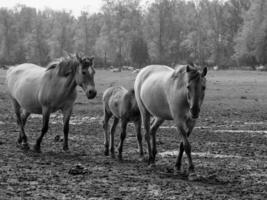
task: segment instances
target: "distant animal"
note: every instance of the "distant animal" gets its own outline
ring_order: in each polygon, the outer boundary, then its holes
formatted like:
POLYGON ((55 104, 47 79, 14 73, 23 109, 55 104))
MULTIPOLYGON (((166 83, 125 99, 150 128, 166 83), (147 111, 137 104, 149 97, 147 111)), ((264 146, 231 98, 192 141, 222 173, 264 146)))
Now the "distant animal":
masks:
POLYGON ((111 71, 114 72, 120 72, 122 71, 118 68, 112 68, 111 71))
POLYGON ((137 135, 138 145, 139 147, 140 157, 143 157, 142 139, 141 130, 141 118, 137 103, 135 97, 134 90, 132 89, 128 90, 121 86, 114 86, 109 88, 103 93, 103 97, 102 99, 103 103, 104 117, 103 123, 104 133, 104 149, 105 155, 109 155, 109 150, 113 157, 115 157, 114 148, 114 134, 119 120, 121 120, 121 126, 120 143, 118 147, 118 157, 121 161, 122 157, 123 143, 126 136, 126 130, 128 122, 133 121, 136 129, 137 135), (109 134, 108 125, 109 121, 112 116, 114 117, 114 121, 109 134))
POLYGON ((4 70, 7 70, 8 68, 8 66, 4 65, 3 64, 1 68, 4 70))
POLYGON ((134 69, 136 70, 132 71, 132 73, 137 73, 135 74, 139 73, 140 69, 134 69))
POLYGON ((149 164, 154 164, 157 152, 156 143, 156 132, 160 125, 166 120, 173 120, 177 128, 178 133, 180 134, 183 140, 180 144, 180 151, 175 166, 175 170, 176 172, 180 170, 182 157, 184 151, 186 152, 189 162, 189 175, 194 174, 194 167, 191 156, 191 146, 188 140, 188 138, 194 127, 197 119, 199 117, 200 109, 205 95, 207 67, 200 71, 193 65, 186 65, 178 66, 175 70, 167 66, 159 65, 151 65, 142 69, 137 76, 134 85, 136 99, 145 129, 145 138, 148 146, 149 164), (154 120, 150 129, 150 117, 153 116, 154 120), (152 148, 150 142, 150 136, 152 136, 152 148))
POLYGON ((20 133, 17 142, 18 146, 24 149, 29 149, 26 135, 24 131, 24 127, 27 119, 31 113, 42 114, 43 121, 41 133, 34 146, 34 151, 41 152, 40 146, 43 138, 48 129, 49 120, 50 114, 58 110, 62 110, 63 116, 64 131, 63 150, 69 151, 68 142, 69 122, 73 107, 74 102, 77 96, 76 87, 80 86, 83 90, 88 98, 91 99, 95 97, 97 93, 94 80, 95 70, 93 66, 94 57, 82 57, 77 54, 75 55, 70 55, 54 61, 49 64, 47 68, 44 68, 34 64, 26 63, 10 68, 7 72, 6 78, 8 91, 12 101, 17 119, 17 123, 20 128, 20 133))

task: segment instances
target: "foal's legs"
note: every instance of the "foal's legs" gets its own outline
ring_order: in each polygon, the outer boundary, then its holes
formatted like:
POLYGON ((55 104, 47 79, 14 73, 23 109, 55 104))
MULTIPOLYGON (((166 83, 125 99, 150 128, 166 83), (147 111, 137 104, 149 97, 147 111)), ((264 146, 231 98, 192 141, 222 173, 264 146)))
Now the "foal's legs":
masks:
POLYGON ((114 144, 114 135, 117 125, 119 121, 119 120, 118 118, 114 116, 114 121, 111 128, 110 135, 110 152, 112 157, 115 157, 114 144))
POLYGON ((24 130, 24 126, 29 115, 29 113, 25 111, 21 116, 21 108, 17 101, 14 99, 12 99, 13 104, 15 112, 17 119, 17 123, 20 128, 20 131, 19 136, 17 141, 18 145, 22 145, 22 148, 26 149, 30 149, 29 148, 27 141, 27 137, 24 130))
POLYGON ((40 153, 41 151, 40 147, 43 137, 48 130, 48 126, 49 122, 50 112, 48 108, 47 107, 43 107, 42 110, 43 122, 42 131, 41 129, 41 134, 36 141, 36 144, 34 146, 34 151, 40 153))
POLYGON ((138 144, 140 157, 142 158, 144 154, 143 151, 142 141, 141 126, 141 119, 140 119, 136 121, 134 121, 134 123, 136 131, 136 133, 138 144))
POLYGON ((156 142, 156 132, 161 124, 165 121, 164 120, 159 118, 156 118, 153 122, 150 133, 152 137, 152 151, 154 159, 155 159, 157 153, 156 142))
POLYGON ((63 149, 64 151, 68 151, 69 149, 68 144, 68 140, 69 126, 69 122, 72 112, 72 106, 67 107, 69 108, 65 108, 62 110, 63 114, 63 128, 64 136, 63 145, 63 149))
POLYGON ((122 160, 122 156, 123 144, 124 141, 126 136, 126 130, 128 122, 127 120, 123 119, 121 121, 121 129, 120 142, 118 148, 118 156, 119 160, 122 160))
POLYGON ((112 114, 108 112, 105 108, 105 105, 104 108, 104 117, 103 121, 104 137, 104 146, 105 148, 104 153, 107 157, 109 154, 109 135, 108 124, 110 119, 112 115, 112 114))

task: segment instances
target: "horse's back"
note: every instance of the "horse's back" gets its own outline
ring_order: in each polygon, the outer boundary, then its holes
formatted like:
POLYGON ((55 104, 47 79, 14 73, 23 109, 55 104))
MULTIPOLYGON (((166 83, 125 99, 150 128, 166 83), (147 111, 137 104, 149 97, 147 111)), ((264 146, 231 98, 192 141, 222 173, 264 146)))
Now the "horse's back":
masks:
POLYGON ((118 118, 128 117, 131 118, 130 114, 131 115, 137 113, 136 109, 139 111, 136 103, 134 94, 134 90, 128 90, 121 86, 115 86, 107 89, 103 94, 103 100, 105 107, 106 111, 111 113, 118 118))
POLYGON ((36 65, 28 63, 26 63, 11 68, 8 70, 6 78, 8 90, 12 98, 14 99, 25 109, 35 113, 39 113, 40 111, 40 107, 37 101, 38 92, 40 84, 40 81, 44 74, 45 70, 45 68, 40 67, 36 65))
POLYGON ((169 82, 174 71, 173 69, 167 66, 163 65, 151 65, 142 69, 137 76, 135 82, 135 86, 136 98, 139 106, 145 109, 153 116, 160 117, 166 119, 172 119, 171 113, 169 109, 169 98, 168 94, 169 82))

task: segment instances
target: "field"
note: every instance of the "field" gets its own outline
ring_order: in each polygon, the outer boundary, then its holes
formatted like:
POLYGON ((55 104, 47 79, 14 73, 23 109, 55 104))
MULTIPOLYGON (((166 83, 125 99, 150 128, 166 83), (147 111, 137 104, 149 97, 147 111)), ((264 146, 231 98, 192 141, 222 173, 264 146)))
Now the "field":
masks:
MULTIPOLYGON (((15 143, 18 135, 18 129, 12 107, 8 98, 4 83, 5 71, 0 71, 0 175, 0 199, 125 199, 255 199, 267 199, 267 73, 247 71, 209 71, 207 77, 208 81, 205 101, 201 110, 201 116, 190 138, 192 146, 193 160, 199 178, 195 181, 189 181, 186 176, 174 176, 172 170, 175 162, 179 143, 181 139, 172 126, 172 122, 165 122, 157 135, 158 151, 156 168, 149 168, 145 162, 138 160, 138 151, 133 125, 128 127, 122 162, 104 155, 103 140, 103 131, 101 123, 102 110, 101 97, 104 90, 111 85, 123 85, 128 88, 132 86, 136 75, 129 72, 114 73, 102 70, 97 70, 95 80, 98 93, 97 97, 93 100, 88 101, 80 89, 71 121, 69 138, 70 153, 65 153, 62 149, 62 142, 58 142, 54 139, 56 135, 63 136, 60 112, 52 115, 50 122, 50 128, 43 141, 41 154, 23 151, 17 148, 15 143), (81 165, 84 169, 84 174, 76 175, 69 174, 69 170, 77 165, 81 165)), ((34 115, 27 121, 26 130, 31 147, 41 131, 41 118, 34 115)), ((183 168, 187 170, 187 159, 184 155, 183 168)), ((116 139, 116 145, 119 137, 119 130, 117 130, 116 139)))

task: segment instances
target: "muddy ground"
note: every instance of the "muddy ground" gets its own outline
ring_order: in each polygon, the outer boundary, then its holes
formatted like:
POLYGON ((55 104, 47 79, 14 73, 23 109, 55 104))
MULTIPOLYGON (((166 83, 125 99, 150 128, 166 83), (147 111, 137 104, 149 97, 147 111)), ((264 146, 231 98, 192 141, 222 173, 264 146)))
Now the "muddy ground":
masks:
MULTIPOLYGON (((96 99, 88 101, 79 89, 79 97, 76 102, 70 128, 70 153, 65 153, 62 149, 62 142, 53 140, 57 134, 63 136, 62 131, 61 116, 58 112, 51 117, 49 131, 44 138, 42 145, 42 154, 21 151, 15 144, 18 134, 13 111, 4 86, 5 71, 0 72, 0 195, 0 199, 157 199, 267 199, 267 73, 261 72, 237 71, 209 71, 208 76, 208 84, 206 97, 197 126, 190 137, 194 164, 199 178, 195 181, 189 181, 186 174, 177 176, 172 175, 180 138, 172 127, 172 122, 165 122, 157 135, 158 151, 156 168, 149 168, 146 163, 138 160, 138 150, 133 126, 129 125, 123 155, 124 161, 120 162, 116 159, 104 156, 103 149, 103 132, 101 124, 102 109, 101 104, 101 97, 103 90, 111 85, 123 85, 130 88, 136 75, 129 72, 115 73, 99 70, 95 79, 98 91, 98 95, 96 99), (77 165, 83 166, 83 174, 73 175, 68 171, 77 165)), ((26 132, 32 147, 41 130, 41 118, 33 114, 26 126, 26 132)), ((187 159, 183 158, 183 170, 187 170, 187 159)), ((119 130, 117 130, 116 139, 118 144, 119 130)))

